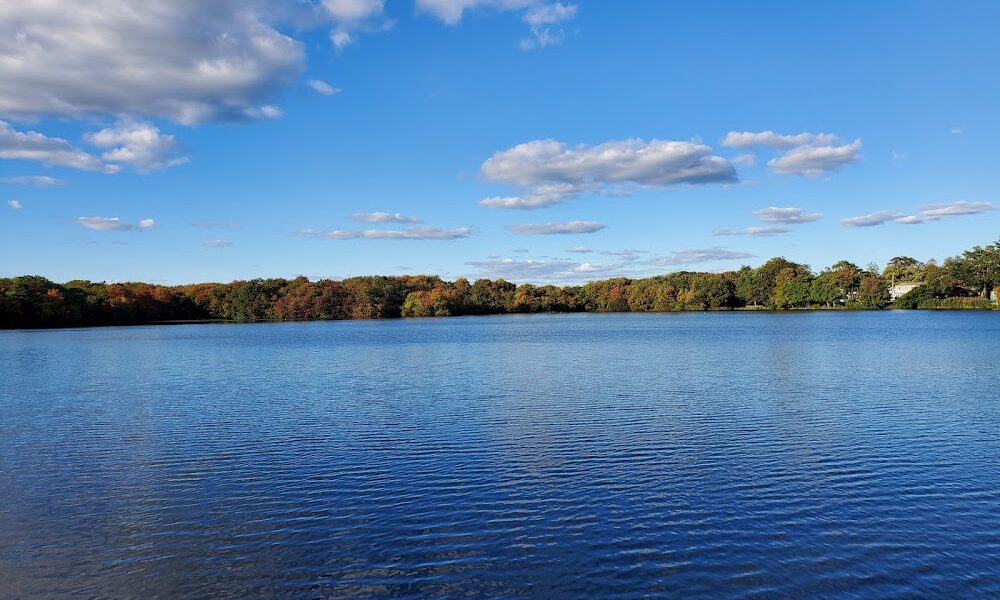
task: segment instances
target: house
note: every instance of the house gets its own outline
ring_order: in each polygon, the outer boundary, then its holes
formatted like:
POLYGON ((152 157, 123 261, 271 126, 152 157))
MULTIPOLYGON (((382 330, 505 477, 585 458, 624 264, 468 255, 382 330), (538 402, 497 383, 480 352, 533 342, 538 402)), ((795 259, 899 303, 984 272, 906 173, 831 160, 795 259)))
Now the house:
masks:
POLYGON ((889 291, 890 301, 894 302, 905 294, 922 285, 923 285, 923 282, 906 282, 892 285, 889 291))

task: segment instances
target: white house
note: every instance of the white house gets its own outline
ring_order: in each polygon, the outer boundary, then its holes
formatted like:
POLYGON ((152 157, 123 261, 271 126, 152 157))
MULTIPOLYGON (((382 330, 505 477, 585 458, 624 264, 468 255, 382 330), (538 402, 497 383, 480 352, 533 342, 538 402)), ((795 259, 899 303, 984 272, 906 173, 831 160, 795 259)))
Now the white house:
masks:
POLYGON ((894 302, 901 297, 912 290, 924 284, 922 282, 907 282, 895 284, 889 289, 890 300, 894 302))

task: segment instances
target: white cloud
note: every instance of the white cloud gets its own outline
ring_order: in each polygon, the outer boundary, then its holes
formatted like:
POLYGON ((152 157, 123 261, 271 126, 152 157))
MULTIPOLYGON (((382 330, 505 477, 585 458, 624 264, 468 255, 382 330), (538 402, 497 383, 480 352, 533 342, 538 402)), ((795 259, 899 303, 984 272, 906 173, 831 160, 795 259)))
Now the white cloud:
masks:
POLYGON ((360 27, 364 27, 374 21, 384 20, 384 0, 323 0, 322 4, 327 16, 337 25, 330 33, 330 40, 338 51, 353 43, 355 39, 351 31, 360 27))
POLYGON ((205 229, 215 229, 236 230, 240 228, 240 225, 236 223, 208 222, 202 222, 192 222, 191 226, 196 228, 205 229))
POLYGON ((19 201, 15 199, 12 199, 7 202, 8 206, 13 209, 18 210, 22 209, 23 208, 23 204, 19 201))
POLYGON ((624 249, 625 250, 611 251, 602 251, 601 254, 607 256, 611 256, 616 257, 623 261, 631 262, 639 259, 641 254, 646 254, 648 251, 624 249))
POLYGON ((920 216, 925 219, 930 220, 935 220, 943 217, 958 216, 982 213, 994 210, 994 206, 988 202, 977 202, 959 201, 954 203, 942 204, 926 204, 921 206, 920 216))
POLYGON ((10 176, 0 177, 0 184, 9 184, 30 185, 44 187, 64 184, 66 182, 50 176, 23 176, 10 176))
POLYGON ((280 118, 283 114, 283 112, 278 106, 267 104, 269 105, 263 105, 249 109, 246 114, 248 117, 259 120, 271 120, 280 118))
POLYGON ((548 259, 542 260, 493 257, 486 260, 465 263, 477 270, 479 276, 493 278, 501 277, 508 280, 519 282, 554 283, 576 283, 613 277, 632 277, 647 276, 661 271, 663 267, 681 266, 696 263, 752 258, 750 254, 729 251, 719 248, 710 248, 697 250, 685 250, 666 257, 660 257, 639 263, 627 259, 606 264, 557 259, 548 259))
POLYGON ((125 118, 121 120, 115 127, 103 129, 85 136, 85 141, 93 146, 110 149, 100 156, 105 161, 128 164, 141 171, 158 170, 190 162, 187 157, 178 156, 178 148, 174 136, 161 133, 157 127, 149 123, 125 118))
POLYGON ((554 26, 576 17, 577 5, 569 3, 555 2, 546 3, 539 0, 416 0, 416 6, 419 11, 428 13, 449 25, 456 25, 461 21, 466 11, 481 9, 492 9, 502 11, 520 11, 522 20, 530 27, 531 36, 521 39, 518 44, 520 48, 526 50, 559 44, 565 39, 566 31, 554 26))
POLYGON ((523 198, 519 196, 508 196, 504 197, 498 196, 482 198, 479 202, 480 205, 491 208, 514 209, 528 209, 541 208, 559 202, 548 202, 537 199, 527 198, 523 198))
POLYGON ((632 139, 608 142, 595 146, 580 145, 570 148, 563 143, 552 140, 540 140, 525 143, 495 154, 481 166, 484 174, 489 180, 529 185, 563 183, 577 185, 612 183, 631 183, 659 186, 681 183, 699 183, 736 180, 734 170, 724 158, 712 156, 710 147, 694 142, 632 139))
POLYGON ((794 224, 799 224, 817 221, 824 216, 820 213, 806 213, 803 209, 799 208, 789 207, 785 208, 772 206, 765 209, 754 210, 752 214, 762 221, 771 223, 794 224))
POLYGON ((693 184, 737 181, 735 170, 726 159, 712 155, 709 147, 694 141, 673 141, 629 139, 607 142, 595 146, 583 145, 572 147, 554 140, 537 140, 521 144, 495 154, 482 164, 481 170, 484 176, 492 181, 517 185, 527 188, 529 195, 490 198, 480 201, 482 205, 501 208, 535 208, 551 205, 584 192, 612 194, 629 193, 620 186, 641 186, 660 187, 684 183, 693 184))
POLYGON ((324 231, 313 229, 306 229, 298 231, 296 235, 304 237, 312 237, 336 240, 359 239, 384 240, 450 240, 466 238, 478 233, 477 229, 468 227, 452 228, 416 227, 403 230, 338 230, 324 231))
POLYGON ((120 170, 119 166, 106 164, 99 158, 74 146, 64 139, 52 137, 33 131, 17 131, 4 121, 0 121, 0 159, 9 159, 38 161, 48 165, 69 167, 82 170, 114 173, 120 170))
POLYGON ((362 21, 382 14, 384 7, 384 0, 322 0, 322 5, 329 15, 335 20, 340 22, 349 23, 362 21))
POLYGON ((730 131, 721 142, 723 146, 744 149, 764 146, 772 148, 788 148, 805 145, 827 145, 835 143, 837 138, 834 134, 822 133, 817 134, 806 132, 790 135, 782 135, 770 130, 757 132, 743 131, 745 132, 730 131))
POLYGON ((231 247, 234 242, 227 240, 216 239, 218 240, 209 240, 205 241, 202 245, 209 248, 224 248, 231 247))
POLYGON ((740 166, 751 167, 756 164, 756 156, 753 154, 741 154, 736 156, 729 159, 729 162, 734 165, 740 166))
POLYGON ((98 217, 78 217, 77 221, 79 225, 91 229, 103 231, 124 231, 143 230, 150 229, 156 226, 155 219, 143 219, 135 223, 125 222, 116 217, 98 217))
POLYGON ((690 249, 677 251, 668 256, 658 257, 648 261, 648 264, 660 267, 678 266, 709 262, 739 260, 753 257, 753 255, 744 252, 732 251, 717 247, 700 249, 690 249))
POLYGON ((896 211, 878 211, 871 213, 855 217, 844 218, 840 221, 841 225, 847 227, 866 227, 877 226, 892 221, 898 221, 903 220, 904 223, 911 224, 915 222, 913 217, 908 216, 896 211))
POLYGON ((523 18, 526 23, 533 26, 539 26, 555 24, 576 18, 577 5, 571 4, 564 4, 560 2, 554 2, 533 7, 526 12, 523 18))
POLYGON ((107 115, 127 114, 167 118, 185 125, 214 120, 235 120, 272 117, 275 110, 266 108, 270 99, 296 79, 304 64, 303 45, 278 31, 273 24, 293 10, 289 4, 273 1, 211 0, 90 0, 86 2, 27 1, 0 3, 0 82, 0 114, 12 117, 107 115))
POLYGON ((566 250, 566 252, 571 253, 584 254, 594 252, 590 248, 583 246, 576 246, 566 250))
POLYGON ((896 211, 879 211, 860 216, 842 219, 841 224, 846 227, 865 227, 876 226, 891 222, 910 225, 939 220, 943 218, 976 214, 995 210, 991 202, 977 202, 959 201, 945 204, 924 204, 917 215, 909 215, 896 211))
POLYGON ((584 186, 567 183, 541 184, 532 188, 527 196, 488 197, 479 201, 480 205, 492 208, 531 210, 551 206, 559 203, 566 199, 586 191, 600 191, 591 186, 584 186))
POLYGON ((318 93, 325 96, 330 96, 339 93, 341 90, 332 86, 324 81, 316 79, 311 79, 307 81, 307 85, 313 90, 318 93))
POLYGON ((536 6, 530 9, 525 13, 523 19, 530 26, 532 37, 521 39, 518 46, 523 50, 527 50, 561 44, 567 34, 563 29, 553 27, 553 25, 572 19, 576 16, 577 6, 573 4, 565 4, 558 2, 536 6))
POLYGON ((330 40, 338 51, 353 43, 354 39, 349 31, 342 29, 338 29, 330 32, 330 40))
POLYGON ((400 213, 375 212, 369 213, 354 213, 351 217, 354 221, 370 223, 401 223, 414 224, 422 222, 417 217, 405 216, 400 213))
POLYGON ((617 276, 630 275, 625 264, 612 264, 608 265, 552 259, 546 260, 503 258, 492 258, 482 261, 474 261, 465 263, 476 269, 478 277, 501 278, 518 282, 551 283, 578 283, 586 281, 617 276))
MULTIPOLYGON (((838 136, 830 133, 818 133, 804 132, 796 134, 780 134, 770 130, 757 132, 743 131, 730 131, 721 142, 723 146, 744 149, 764 147, 774 149, 787 149, 783 154, 767 162, 768 166, 775 172, 781 174, 805 176, 818 176, 830 171, 856 162, 860 159, 861 139, 859 138, 848 144, 838 145, 838 136)), ((737 164, 755 161, 754 155, 741 155, 732 160, 737 164)))
POLYGON ((524 224, 510 225, 507 227, 509 231, 516 234, 539 235, 566 234, 575 234, 592 233, 604 229, 606 225, 602 223, 590 221, 581 221, 577 220, 563 223, 531 224, 524 224))
POLYGON ((796 147, 776 158, 770 160, 767 164, 774 171, 781 174, 804 176, 818 176, 841 167, 855 163, 859 160, 862 142, 859 138, 850 143, 838 146, 828 145, 808 145, 796 147))
POLYGON ((538 4, 537 0, 416 0, 416 6, 418 10, 429 13, 449 25, 456 25, 461 21, 465 11, 482 8, 491 8, 499 10, 521 10, 538 4))
POLYGON ((771 236, 791 232, 789 228, 777 226, 756 226, 743 229, 721 229, 713 231, 713 236, 738 236, 742 235, 751 236, 771 236))

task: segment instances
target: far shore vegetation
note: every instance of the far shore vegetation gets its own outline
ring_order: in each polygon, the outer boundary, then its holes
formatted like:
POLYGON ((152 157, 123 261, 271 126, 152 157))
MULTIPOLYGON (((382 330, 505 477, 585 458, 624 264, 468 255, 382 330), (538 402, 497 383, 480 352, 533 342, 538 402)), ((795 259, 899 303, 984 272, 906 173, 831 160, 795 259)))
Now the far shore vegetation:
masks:
POLYGON ((59 284, 38 276, 0 278, 0 329, 135 324, 174 321, 236 321, 353 319, 561 312, 650 312, 732 310, 848 309, 997 309, 996 298, 1000 293, 1000 240, 937 263, 902 256, 891 259, 884 269, 841 261, 815 274, 809 266, 775 257, 757 268, 747 267, 721 273, 678 272, 641 279, 613 278, 575 286, 516 284, 501 279, 447 282, 438 277, 424 275, 355 277, 343 280, 269 279, 171 286, 142 283, 97 283, 81 280, 59 284))

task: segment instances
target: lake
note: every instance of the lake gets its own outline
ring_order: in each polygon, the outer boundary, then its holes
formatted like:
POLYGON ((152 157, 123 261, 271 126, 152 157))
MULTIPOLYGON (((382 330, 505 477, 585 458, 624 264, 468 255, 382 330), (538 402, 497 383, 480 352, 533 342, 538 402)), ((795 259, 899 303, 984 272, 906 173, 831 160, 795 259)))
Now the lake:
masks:
POLYGON ((628 597, 998 597, 1000 591, 1000 312, 830 312, 783 313, 576 314, 377 321, 190 325, 0 332, 0 596, 174 598, 435 596, 628 597))

